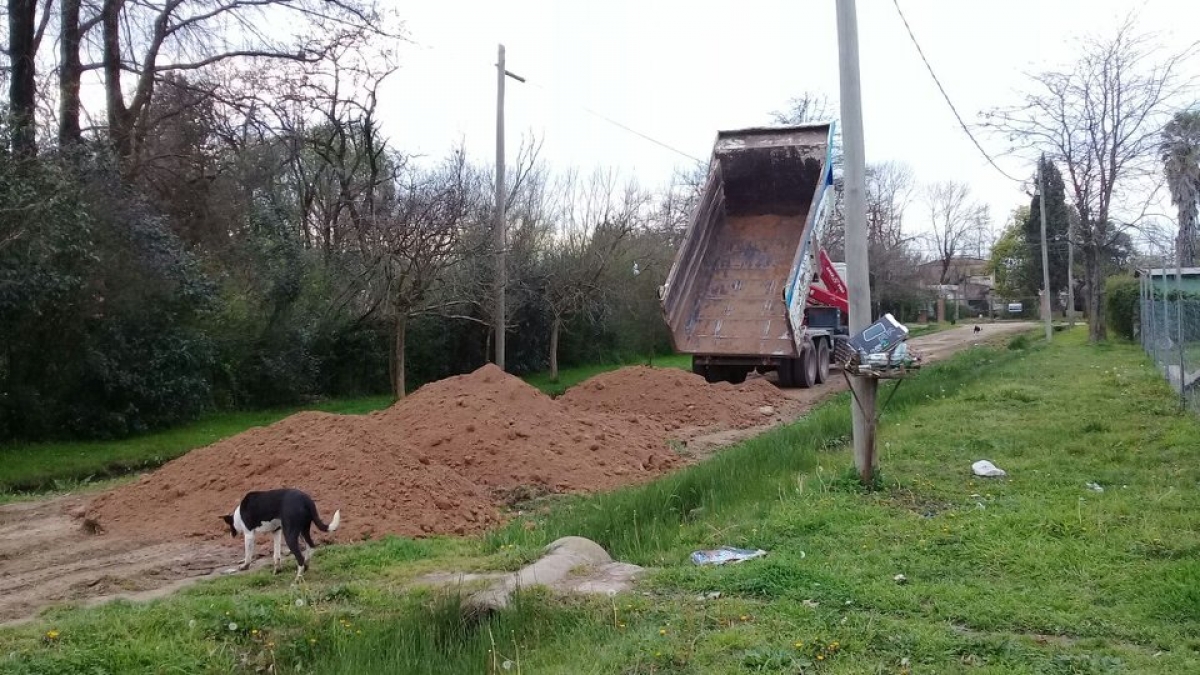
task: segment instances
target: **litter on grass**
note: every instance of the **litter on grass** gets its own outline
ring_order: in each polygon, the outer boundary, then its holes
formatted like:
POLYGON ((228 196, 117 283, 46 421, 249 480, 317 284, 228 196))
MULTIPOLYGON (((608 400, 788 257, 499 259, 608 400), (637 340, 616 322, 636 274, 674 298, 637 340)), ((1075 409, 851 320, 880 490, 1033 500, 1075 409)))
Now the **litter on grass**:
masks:
POLYGON ((718 549, 694 551, 690 557, 692 562, 696 565, 722 565, 728 563, 737 563, 765 556, 767 552, 760 549, 751 550, 735 548, 726 546, 718 549))
POLYGON ((1002 477, 1007 475, 1005 471, 997 467, 988 460, 979 460, 972 464, 972 470, 975 475, 985 477, 1002 477))

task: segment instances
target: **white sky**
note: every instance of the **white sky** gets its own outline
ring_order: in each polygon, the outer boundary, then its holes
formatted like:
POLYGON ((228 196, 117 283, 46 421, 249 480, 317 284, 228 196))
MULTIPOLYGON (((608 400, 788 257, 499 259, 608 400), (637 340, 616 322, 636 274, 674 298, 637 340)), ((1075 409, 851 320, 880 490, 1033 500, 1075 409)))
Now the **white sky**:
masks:
MULTIPOLYGON (((508 81, 506 110, 508 158, 512 162, 523 131, 544 136, 544 157, 556 168, 610 167, 634 174, 647 186, 658 186, 688 160, 586 113, 583 105, 696 157, 707 159, 717 130, 769 123, 771 113, 805 90, 839 94, 835 0, 746 0, 737 3, 667 0, 584 2, 562 0, 443 0, 403 5, 399 11, 415 44, 401 47, 402 66, 381 92, 380 114, 386 131, 397 147, 438 157, 461 138, 473 156, 492 162, 495 138, 496 44, 505 43, 508 69, 527 78, 530 84, 508 81)), ((1165 48, 1178 49, 1197 37, 1200 3, 1182 0, 1007 0, 1003 2, 903 0, 899 3, 938 76, 967 124, 975 124, 981 110, 1014 102, 1027 73, 1074 60, 1071 38, 1085 32, 1109 33, 1129 10, 1137 10, 1142 30, 1159 33, 1165 48)), ((891 0, 858 0, 858 16, 867 161, 901 160, 911 165, 919 181, 958 180, 969 184, 976 196, 990 205, 997 230, 1023 197, 1018 187, 991 168, 959 127, 909 39, 891 0)), ((1033 164, 1012 156, 996 160, 1012 175, 1026 177, 1033 164)), ((1005 140, 977 131, 977 137, 993 156, 1004 154, 1005 140)), ((907 221, 919 230, 923 208, 914 204, 907 221)))

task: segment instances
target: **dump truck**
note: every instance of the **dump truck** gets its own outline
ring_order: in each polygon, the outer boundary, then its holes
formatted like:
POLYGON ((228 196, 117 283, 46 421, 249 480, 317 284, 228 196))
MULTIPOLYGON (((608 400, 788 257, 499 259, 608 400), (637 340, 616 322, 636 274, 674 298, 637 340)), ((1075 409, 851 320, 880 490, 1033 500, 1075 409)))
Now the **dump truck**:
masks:
POLYGON ((659 296, 676 352, 691 354, 693 371, 711 381, 743 382, 750 372, 777 372, 780 386, 812 387, 828 379, 837 340, 846 340, 848 315, 847 289, 841 275, 820 244, 834 200, 832 153, 835 125, 830 123, 720 131, 716 138, 703 191, 659 296))

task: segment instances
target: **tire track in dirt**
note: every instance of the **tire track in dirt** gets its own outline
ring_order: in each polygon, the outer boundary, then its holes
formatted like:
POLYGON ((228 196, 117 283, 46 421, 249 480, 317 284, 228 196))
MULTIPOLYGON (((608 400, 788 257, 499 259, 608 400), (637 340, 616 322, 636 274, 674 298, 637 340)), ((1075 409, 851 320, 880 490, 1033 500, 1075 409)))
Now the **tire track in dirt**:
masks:
POLYGON ((0 505, 0 626, 27 620, 40 608, 54 603, 136 596, 182 580, 193 580, 213 573, 222 565, 228 567, 238 554, 229 547, 200 542, 148 543, 137 539, 88 536, 71 513, 85 500, 69 496, 47 500, 0 505))

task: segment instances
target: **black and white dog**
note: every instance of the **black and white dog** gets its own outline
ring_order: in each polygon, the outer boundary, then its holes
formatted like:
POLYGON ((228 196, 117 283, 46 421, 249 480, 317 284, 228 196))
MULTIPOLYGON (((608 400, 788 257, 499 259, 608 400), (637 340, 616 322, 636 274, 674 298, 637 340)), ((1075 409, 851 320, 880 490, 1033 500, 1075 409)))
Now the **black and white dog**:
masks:
POLYGON ((340 524, 340 510, 336 511, 329 525, 321 521, 315 504, 309 495, 299 490, 287 488, 267 491, 254 491, 247 493, 231 515, 221 516, 229 527, 232 538, 243 534, 245 541, 245 559, 238 569, 245 570, 249 568, 254 556, 255 537, 257 533, 274 533, 273 569, 275 573, 279 573, 281 562, 281 541, 286 540, 289 549, 296 558, 298 564, 297 581, 301 578, 307 567, 308 560, 300 549, 300 537, 304 538, 308 546, 310 559, 315 546, 310 533, 310 528, 314 523, 321 532, 334 532, 340 524))

